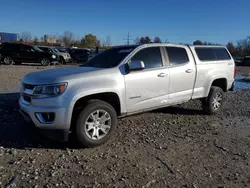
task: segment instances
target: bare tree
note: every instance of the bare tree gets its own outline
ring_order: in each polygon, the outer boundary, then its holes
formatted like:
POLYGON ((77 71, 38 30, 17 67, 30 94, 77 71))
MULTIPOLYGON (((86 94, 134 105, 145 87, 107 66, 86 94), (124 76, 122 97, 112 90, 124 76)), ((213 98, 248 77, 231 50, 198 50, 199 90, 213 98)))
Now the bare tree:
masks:
POLYGON ((44 36, 41 36, 40 38, 40 42, 44 42, 44 36))
POLYGON ((237 48, 237 53, 241 56, 245 56, 249 54, 250 54, 250 37, 248 37, 245 39, 237 41, 236 50, 237 48))
POLYGON ((140 44, 140 38, 138 36, 134 41, 135 44, 140 44))
POLYGON ((26 31, 25 31, 21 33, 20 36, 20 41, 21 39, 25 42, 27 42, 32 40, 32 36, 30 32, 26 31))
POLYGON ((64 44, 64 45, 69 47, 72 43, 74 39, 74 36, 72 32, 70 31, 65 31, 62 36, 62 40, 64 44))
POLYGON ((63 37, 61 35, 57 35, 56 38, 56 42, 61 44, 62 46, 63 42, 63 37))
POLYGON ((110 47, 111 45, 111 38, 112 37, 108 36, 102 41, 102 46, 105 47, 110 47))
POLYGON ((38 42, 38 37, 35 36, 33 42, 35 45, 38 44, 39 40, 38 42))

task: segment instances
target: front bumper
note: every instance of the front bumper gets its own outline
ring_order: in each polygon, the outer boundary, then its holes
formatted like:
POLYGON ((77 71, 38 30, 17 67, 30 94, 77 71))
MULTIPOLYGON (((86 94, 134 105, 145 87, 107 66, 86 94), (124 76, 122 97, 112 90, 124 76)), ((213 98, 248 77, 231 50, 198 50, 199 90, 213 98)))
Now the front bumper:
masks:
POLYGON ((64 58, 64 59, 66 63, 69 63, 73 60, 70 58, 64 58))
POLYGON ((19 101, 20 110, 19 111, 23 116, 26 121, 31 123, 32 122, 37 129, 38 127, 38 131, 44 135, 45 136, 56 140, 63 141, 68 141, 69 130, 68 125, 64 122, 67 122, 65 117, 66 111, 66 109, 62 108, 49 108, 37 107, 23 103, 23 101, 22 96, 19 101), (55 118, 53 122, 47 123, 43 123, 39 122, 38 117, 37 119, 36 113, 41 113, 43 112, 51 112, 55 113, 55 118))
MULTIPOLYGON (((42 135, 51 139, 63 142, 67 142, 68 140, 69 134, 69 130, 57 129, 42 129, 35 126, 34 126, 38 132, 42 135)), ((19 111, 24 118, 25 120, 26 121, 30 123, 33 123, 33 122, 31 118, 27 113, 20 109, 19 111)), ((32 124, 34 125, 36 124, 32 124)))

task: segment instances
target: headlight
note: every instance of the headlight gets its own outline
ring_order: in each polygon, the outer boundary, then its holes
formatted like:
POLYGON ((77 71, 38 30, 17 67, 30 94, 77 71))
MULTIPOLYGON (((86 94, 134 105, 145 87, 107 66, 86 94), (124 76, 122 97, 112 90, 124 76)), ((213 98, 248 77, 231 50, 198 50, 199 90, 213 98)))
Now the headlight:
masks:
POLYGON ((52 55, 52 58, 55 59, 57 57, 54 55, 52 55))
POLYGON ((63 55, 65 59, 70 57, 70 55, 69 54, 65 54, 63 55))
POLYGON ((67 83, 62 83, 60 84, 46 85, 36 86, 33 91, 33 98, 40 98, 53 97, 61 95, 66 89, 67 85, 67 83))

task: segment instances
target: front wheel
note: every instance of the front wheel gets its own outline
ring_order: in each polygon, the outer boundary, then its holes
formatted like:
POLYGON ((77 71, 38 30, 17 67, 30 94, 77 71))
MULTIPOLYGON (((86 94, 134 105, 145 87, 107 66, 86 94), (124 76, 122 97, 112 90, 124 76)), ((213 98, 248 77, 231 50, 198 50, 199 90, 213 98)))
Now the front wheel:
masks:
POLYGON ((62 64, 66 64, 66 63, 63 57, 60 57, 60 63, 62 64))
POLYGON ((223 105, 224 99, 224 93, 222 89, 220 87, 212 86, 209 93, 208 97, 203 100, 203 109, 207 114, 211 115, 215 114, 221 110, 223 105))
POLYGON ((77 120, 76 127, 76 135, 81 145, 85 147, 93 147, 98 146, 105 143, 110 137, 114 132, 117 126, 117 114, 115 110, 110 104, 100 100, 89 100, 81 112, 77 120))
POLYGON ((4 64, 8 65, 12 65, 14 63, 13 59, 9 56, 5 56, 3 60, 4 64))
POLYGON ((46 58, 41 59, 41 62, 40 62, 42 66, 49 66, 50 64, 50 60, 46 58))

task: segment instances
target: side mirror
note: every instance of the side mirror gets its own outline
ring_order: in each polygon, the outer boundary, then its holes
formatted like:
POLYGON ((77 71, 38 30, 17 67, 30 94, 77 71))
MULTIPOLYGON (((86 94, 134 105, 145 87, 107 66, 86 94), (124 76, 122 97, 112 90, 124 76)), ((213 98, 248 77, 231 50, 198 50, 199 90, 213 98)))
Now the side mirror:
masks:
POLYGON ((131 61, 129 64, 129 70, 134 71, 139 70, 143 70, 145 67, 144 62, 139 60, 134 60, 136 61, 131 61))

